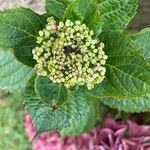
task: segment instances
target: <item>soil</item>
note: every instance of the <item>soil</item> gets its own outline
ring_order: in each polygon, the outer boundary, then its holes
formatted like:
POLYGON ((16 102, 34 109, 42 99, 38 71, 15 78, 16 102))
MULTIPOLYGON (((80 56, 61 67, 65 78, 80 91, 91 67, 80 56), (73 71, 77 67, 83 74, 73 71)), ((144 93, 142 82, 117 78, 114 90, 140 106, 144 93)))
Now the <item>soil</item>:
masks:
POLYGON ((150 0, 139 0, 139 5, 136 16, 133 19, 129 25, 128 29, 134 31, 139 31, 143 29, 143 28, 147 28, 148 26, 150 29, 150 0))
POLYGON ((11 8, 12 8, 21 7, 19 6, 23 7, 30 8, 36 12, 42 14, 45 12, 44 5, 44 0, 0 0, 0 9, 2 10, 8 8, 6 9, 11 8))

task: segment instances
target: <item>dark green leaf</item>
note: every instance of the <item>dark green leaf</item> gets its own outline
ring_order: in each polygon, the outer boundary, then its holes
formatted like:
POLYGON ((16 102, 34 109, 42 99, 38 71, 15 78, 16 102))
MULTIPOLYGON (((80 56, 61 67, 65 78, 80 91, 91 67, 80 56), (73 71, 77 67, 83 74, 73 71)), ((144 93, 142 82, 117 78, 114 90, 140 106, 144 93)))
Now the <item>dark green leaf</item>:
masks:
POLYGON ((150 91, 150 65, 134 50, 132 46, 132 42, 128 36, 122 33, 116 32, 111 32, 107 33, 102 33, 100 39, 104 42, 105 46, 105 51, 108 56, 108 58, 106 66, 107 71, 106 72, 106 77, 104 81, 100 84, 95 87, 91 92, 95 97, 100 98, 111 98, 109 97, 116 99, 132 99, 138 97, 146 96, 150 91))
POLYGON ((145 29, 138 33, 132 36, 133 41, 134 39, 135 46, 140 53, 144 56, 144 58, 150 62, 150 29, 148 28, 145 29))
MULTIPOLYGON (((129 99, 127 98, 123 99, 119 99, 117 100, 112 98, 108 98, 103 100, 103 103, 111 107, 116 108, 120 110, 123 110, 129 112, 139 112, 150 111, 150 95, 148 92, 148 94, 142 97, 137 97, 129 99)), ((144 30, 138 33, 133 36, 132 37, 132 38, 137 49, 142 55, 145 59, 149 61, 150 59, 149 51, 150 49, 150 29, 144 29, 144 30)), ((145 74, 145 72, 142 73, 145 74)))
POLYGON ((97 0, 99 1, 99 5, 100 12, 104 22, 103 31, 124 29, 132 18, 133 18, 136 12, 137 6, 137 4, 138 0, 97 0))
POLYGON ((99 10, 99 8, 97 6, 97 0, 74 0, 67 8, 64 16, 64 20, 69 19, 73 21, 79 20, 84 23, 91 29, 95 32, 95 35, 99 35, 100 34, 103 23, 100 17, 99 10))
POLYGON ((42 29, 43 28, 45 24, 45 20, 44 17, 39 15, 28 9, 23 8, 19 8, 17 9, 1 11, 0 14, 0 47, 5 48, 13 48, 15 51, 15 55, 19 61, 23 62, 23 63, 28 65, 33 66, 35 62, 34 61, 32 57, 32 50, 36 45, 36 38, 38 35, 38 31, 42 29))
POLYGON ((6 90, 12 92, 19 91, 25 88, 26 84, 26 83, 30 77, 32 73, 32 68, 26 66, 19 62, 12 53, 11 51, 5 51, 7 52, 1 51, 0 52, 0 89, 6 90))
POLYGON ((64 129, 60 131, 60 135, 63 137, 70 136, 76 136, 88 131, 93 127, 100 118, 100 109, 99 105, 97 101, 94 101, 92 106, 91 104, 91 112, 90 110, 88 114, 87 112, 87 115, 83 117, 84 118, 80 121, 74 120, 73 119, 70 125, 70 127, 64 128, 64 129))
MULTIPOLYGON (((149 77, 150 71, 150 66, 148 62, 146 60, 146 55, 141 52, 142 56, 137 50, 133 49, 134 45, 128 36, 122 33, 116 32, 111 32, 109 33, 103 33, 100 38, 105 44, 105 51, 109 58, 106 65, 107 70, 106 77, 106 78, 103 83, 99 85, 92 91, 94 93, 89 93, 92 95, 96 98, 101 99, 101 100, 104 104, 117 109, 129 112, 139 112, 150 111, 150 75, 149 77), (115 43, 114 41, 115 38, 115 43)), ((143 49, 147 46, 144 44, 143 49)), ((138 43, 143 43, 139 41, 138 43)), ((144 38, 147 39, 147 36, 144 38)))
POLYGON ((73 0, 46 0, 46 9, 48 14, 54 16, 60 20, 62 19, 66 8, 72 1, 73 0))
POLYGON ((67 102, 62 105, 59 108, 55 109, 52 107, 51 107, 46 103, 41 100, 36 94, 34 90, 34 81, 32 78, 29 83, 26 89, 24 96, 26 107, 26 108, 30 115, 32 119, 34 125, 37 131, 37 133, 40 133, 46 131, 62 130, 62 129, 67 127, 71 124, 72 120, 75 120, 79 122, 93 109, 92 104, 93 106, 93 101, 91 101, 91 98, 86 95, 82 89, 79 89, 73 92, 69 92, 67 102))
POLYGON ((139 97, 132 99, 117 99, 117 100, 112 98, 102 99, 102 101, 104 104, 109 106, 110 107, 115 108, 119 110, 122 110, 126 112, 133 112, 131 113, 140 112, 146 112, 150 111, 150 94, 146 95, 148 96, 139 97))
POLYGON ((59 105, 67 100, 67 89, 61 84, 51 82, 49 78, 47 77, 39 76, 36 78, 35 85, 35 90, 38 96, 45 102, 51 105, 51 106, 55 106, 56 104, 56 107, 58 102, 58 106, 59 105))

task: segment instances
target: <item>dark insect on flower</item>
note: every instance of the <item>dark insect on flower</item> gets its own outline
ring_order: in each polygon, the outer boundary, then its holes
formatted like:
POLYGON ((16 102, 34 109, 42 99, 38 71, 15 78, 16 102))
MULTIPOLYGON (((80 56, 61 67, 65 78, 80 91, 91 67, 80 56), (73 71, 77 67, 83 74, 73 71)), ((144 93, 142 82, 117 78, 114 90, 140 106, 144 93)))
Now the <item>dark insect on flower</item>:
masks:
POLYGON ((52 82, 57 83, 63 83, 68 88, 75 85, 87 85, 87 89, 93 89, 94 85, 99 83, 103 81, 105 74, 106 70, 104 66, 106 62, 107 57, 103 51, 104 45, 98 39, 94 38, 94 32, 88 28, 85 24, 83 24, 79 21, 71 22, 70 20, 66 20, 65 23, 61 22, 59 24, 51 17, 47 19, 48 23, 45 29, 39 32, 39 37, 37 37, 37 41, 38 45, 33 51, 33 57, 37 62, 37 75, 48 76, 52 82))

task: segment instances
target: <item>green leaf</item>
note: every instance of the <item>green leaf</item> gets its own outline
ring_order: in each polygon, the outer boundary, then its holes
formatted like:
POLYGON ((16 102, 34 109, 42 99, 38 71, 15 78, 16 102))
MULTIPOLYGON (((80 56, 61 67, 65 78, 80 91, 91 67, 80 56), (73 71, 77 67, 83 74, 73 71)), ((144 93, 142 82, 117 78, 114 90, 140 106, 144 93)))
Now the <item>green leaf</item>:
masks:
POLYGON ((73 0, 46 0, 46 7, 45 5, 48 14, 54 16, 60 20, 62 19, 66 8, 72 1, 73 0))
POLYGON ((6 90, 12 92, 19 91, 25 88, 26 84, 26 83, 30 77, 32 73, 32 68, 26 66, 19 62, 12 53, 11 51, 7 51, 7 52, 0 51, 0 89, 6 90))
POLYGON ((92 30, 95 32, 95 35, 99 35, 100 34, 103 23, 100 17, 99 8, 97 6, 97 0, 74 0, 67 8, 64 15, 64 20, 69 19, 73 21, 79 20, 84 23, 92 30))
POLYGON ((2 11, 0 13, 0 47, 5 49, 6 48, 13 48, 14 50, 15 55, 19 61, 24 62, 22 63, 26 64, 30 66, 33 66, 35 63, 32 56, 32 50, 36 45, 36 38, 38 35, 38 31, 44 28, 46 21, 45 17, 39 15, 28 9, 23 8, 19 8, 17 9, 8 10, 2 11))
POLYGON ((68 97, 66 102, 58 108, 57 109, 53 109, 53 107, 51 107, 46 103, 41 100, 36 94, 34 88, 34 77, 29 83, 24 94, 24 98, 26 106, 26 108, 30 115, 34 125, 38 134, 42 132, 47 131, 62 130, 62 129, 67 127, 71 125, 72 120, 75 120, 79 122, 93 109, 92 104, 93 106, 93 101, 91 101, 91 98, 86 95, 82 89, 82 88, 77 90, 73 92, 70 91, 68 94, 68 97))
POLYGON ((47 77, 39 76, 36 78, 35 85, 35 90, 38 96, 46 103, 47 103, 52 106, 56 106, 62 104, 60 103, 64 103, 67 99, 67 89, 61 84, 51 82, 49 78, 47 77))
MULTIPOLYGON (((137 97, 129 99, 128 98, 122 99, 118 99, 118 100, 111 98, 104 99, 103 102, 104 104, 117 109, 129 112, 141 112, 150 111, 150 93, 148 93, 148 94, 142 97, 137 97)), ((142 55, 145 59, 149 61, 150 59, 149 51, 150 47, 150 29, 144 29, 144 30, 138 33, 133 36, 132 37, 132 38, 134 41, 135 46, 137 49, 142 55)), ((143 73, 144 75, 144 72, 143 73)))
POLYGON ((140 53, 144 56, 144 58, 150 62, 150 29, 148 28, 147 28, 143 30, 142 31, 132 36, 132 38, 134 41, 135 46, 140 53))
POLYGON ((138 97, 146 96, 150 91, 150 66, 145 59, 138 54, 133 48, 132 42, 129 37, 123 33, 117 32, 109 32, 101 34, 100 39, 104 42, 105 46, 104 50, 108 56, 108 58, 106 66, 107 71, 106 72, 106 77, 104 81, 93 89, 90 94, 93 95, 98 98, 112 98, 117 100, 124 99, 133 99, 137 97, 138 97))
POLYGON ((129 112, 133 113, 138 112, 136 113, 141 112, 149 112, 150 110, 150 94, 147 94, 147 96, 139 97, 132 99, 117 99, 117 100, 112 98, 102 99, 102 101, 104 104, 109 106, 110 107, 115 108, 119 110, 124 110, 122 111, 129 112))
MULTIPOLYGON (((94 96, 95 98, 99 98, 104 104, 114 108, 128 112, 139 112, 150 111, 150 91, 149 87, 150 83, 150 76, 149 78, 150 70, 150 65, 147 61, 145 57, 147 56, 141 52, 143 55, 139 54, 139 52, 135 49, 134 48, 134 43, 132 43, 132 41, 128 36, 123 33, 115 32, 110 32, 108 33, 103 33, 100 38, 105 44, 105 51, 109 58, 106 65, 107 70, 106 77, 106 78, 103 83, 97 86, 90 94, 94 96), (115 38, 115 43, 114 41, 115 38)), ((142 43, 143 42, 138 41, 138 43, 142 43)), ((143 48, 147 46, 144 44, 143 48)), ((135 40, 136 42, 136 37, 135 40)))
POLYGON ((138 5, 137 4, 138 0, 97 0, 99 1, 99 5, 98 6, 100 10, 100 12, 104 22, 103 31, 114 30, 121 30, 125 28, 129 22, 134 16, 136 14, 136 10, 138 5))
POLYGON ((73 120, 72 121, 69 127, 65 128, 64 129, 60 131, 60 135, 63 137, 70 136, 76 136, 88 131, 93 127, 100 118, 100 108, 98 103, 97 102, 96 100, 95 103, 94 101, 92 106, 91 104, 91 111, 88 111, 90 112, 86 114, 88 115, 84 116, 84 117, 81 121, 73 120))

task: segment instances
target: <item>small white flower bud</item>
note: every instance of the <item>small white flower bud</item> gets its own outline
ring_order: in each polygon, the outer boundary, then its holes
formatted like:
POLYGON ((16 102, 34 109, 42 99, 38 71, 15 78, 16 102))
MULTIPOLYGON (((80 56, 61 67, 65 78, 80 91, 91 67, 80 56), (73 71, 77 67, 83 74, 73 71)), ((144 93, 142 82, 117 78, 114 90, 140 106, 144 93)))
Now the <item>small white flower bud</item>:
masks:
POLYGON ((98 52, 98 49, 94 49, 93 52, 96 53, 98 52))
POLYGON ((32 54, 36 54, 36 50, 34 48, 32 51, 32 54))
POLYGON ((78 20, 76 21, 75 22, 76 25, 80 25, 81 23, 82 22, 78 20))
POLYGON ((37 43, 40 44, 43 40, 41 37, 37 37, 37 43))
POLYGON ((90 35, 94 35, 94 33, 92 29, 90 32, 90 35))
POLYGON ((90 44, 89 42, 85 42, 87 43, 85 44, 87 47, 91 45, 90 44))
POLYGON ((65 26, 69 27, 71 22, 69 22, 71 21, 67 19, 65 23, 65 26))
POLYGON ((105 54, 103 57, 104 60, 107 60, 108 58, 107 54, 106 56, 105 54))
POLYGON ((106 60, 101 60, 101 64, 104 65, 106 62, 106 60))
POLYGON ((64 27, 64 23, 62 22, 60 22, 59 25, 60 28, 63 28, 64 27))
POLYGON ((42 38, 44 34, 44 32, 43 31, 39 31, 39 34, 42 38))

